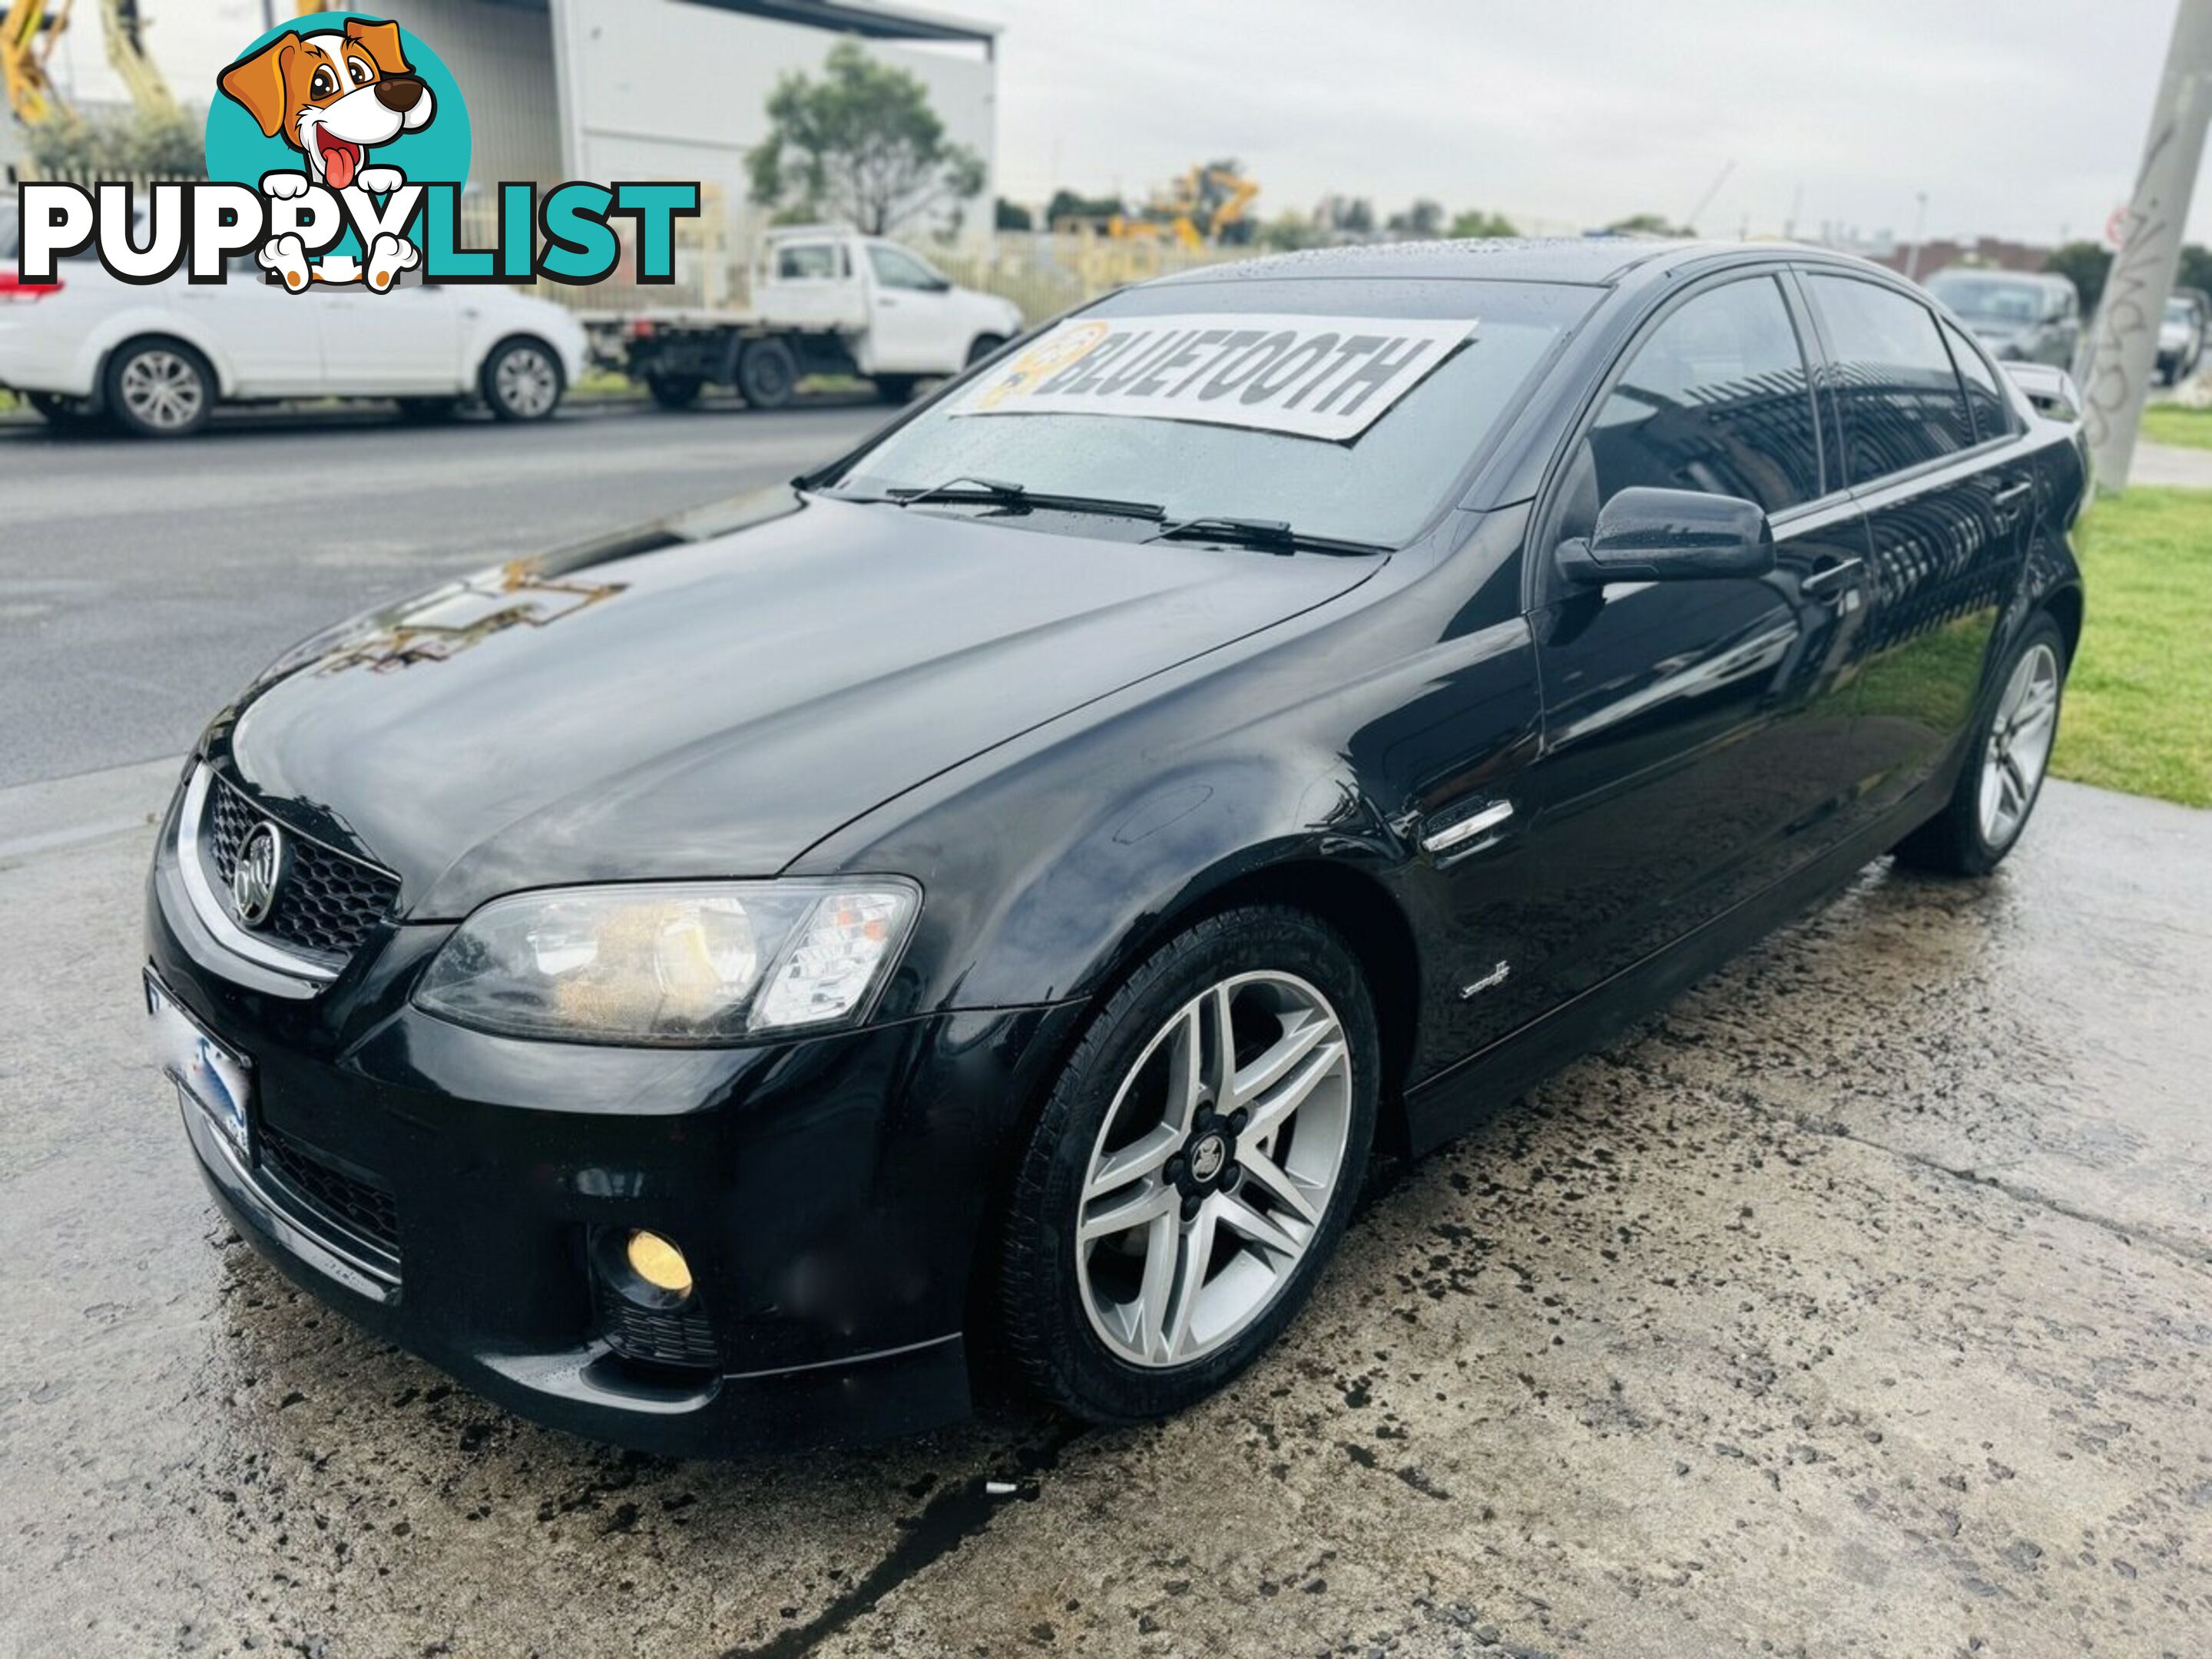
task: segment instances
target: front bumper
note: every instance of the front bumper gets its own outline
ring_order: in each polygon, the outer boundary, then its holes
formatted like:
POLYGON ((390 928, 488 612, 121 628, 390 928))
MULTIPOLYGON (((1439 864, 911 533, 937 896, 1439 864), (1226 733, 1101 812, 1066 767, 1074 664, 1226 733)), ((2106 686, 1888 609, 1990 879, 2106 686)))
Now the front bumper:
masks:
POLYGON ((668 1455, 711 1455, 916 1432, 967 1414, 969 1290, 1024 1102, 1076 1015, 1073 1006, 939 1014, 865 1030, 736 1049, 659 1050, 522 1042, 466 1031, 416 1012, 405 999, 447 927, 387 926, 329 988, 313 995, 228 959, 193 913, 179 881, 173 817, 149 883, 148 949, 155 970, 207 1030, 253 1062, 253 1154, 241 1158, 194 1106, 185 1106, 186 1131, 210 1190, 231 1222, 289 1278, 360 1322, 520 1414, 589 1437, 668 1455), (637 1226, 676 1240, 691 1262, 708 1346, 680 1364, 641 1362, 590 1262, 594 1236, 637 1226))

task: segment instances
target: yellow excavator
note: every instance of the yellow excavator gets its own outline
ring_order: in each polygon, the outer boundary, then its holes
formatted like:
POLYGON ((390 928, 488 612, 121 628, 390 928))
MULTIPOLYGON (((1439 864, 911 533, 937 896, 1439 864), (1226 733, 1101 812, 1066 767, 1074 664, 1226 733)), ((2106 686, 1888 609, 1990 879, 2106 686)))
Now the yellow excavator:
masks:
POLYGON ((1172 243, 1192 252, 1223 240, 1224 233, 1245 217, 1261 186, 1228 165, 1195 166, 1171 185, 1155 193, 1135 214, 1084 217, 1073 216, 1054 222, 1053 229, 1121 242, 1164 246, 1172 243))
MULTIPOLYGON (((71 113, 53 85, 46 67, 70 20, 72 0, 6 0, 5 15, 0 15, 0 75, 12 113, 24 126, 34 128, 69 117, 71 113)), ((144 47, 138 0, 100 0, 106 56, 123 82, 136 108, 149 113, 174 112, 178 105, 144 47)))

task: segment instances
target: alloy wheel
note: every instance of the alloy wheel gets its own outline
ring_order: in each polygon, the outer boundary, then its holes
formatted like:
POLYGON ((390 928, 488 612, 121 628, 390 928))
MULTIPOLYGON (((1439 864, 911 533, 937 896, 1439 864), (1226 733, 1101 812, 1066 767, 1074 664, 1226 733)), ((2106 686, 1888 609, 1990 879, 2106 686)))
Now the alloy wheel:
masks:
POLYGON ((2039 787, 2054 742, 2060 682, 2057 658, 2050 645, 2039 642, 2021 656, 2007 684, 1987 740, 1978 797, 1979 827, 1984 839, 1991 848, 2004 848, 2020 831, 2039 787))
POLYGON ((179 354, 157 348, 139 352, 124 368, 119 391, 127 410, 145 427, 162 431, 175 431, 189 426, 199 417, 205 398, 205 386, 197 367, 179 354))
POLYGON ((495 374, 495 384, 500 401, 510 412, 525 418, 536 418, 550 411, 558 398, 559 376, 545 353, 532 346, 519 346, 510 349, 501 359, 495 374))
POLYGON ((1353 1097, 1352 1057, 1341 1020, 1317 988, 1290 974, 1258 971, 1221 981, 1184 1006, 1156 1032, 1121 1082, 1092 1150, 1081 1192, 1075 1243, 1079 1290, 1092 1330, 1120 1359, 1145 1367, 1181 1366, 1218 1350, 1257 1318, 1284 1290, 1322 1225, 1345 1164, 1353 1097))

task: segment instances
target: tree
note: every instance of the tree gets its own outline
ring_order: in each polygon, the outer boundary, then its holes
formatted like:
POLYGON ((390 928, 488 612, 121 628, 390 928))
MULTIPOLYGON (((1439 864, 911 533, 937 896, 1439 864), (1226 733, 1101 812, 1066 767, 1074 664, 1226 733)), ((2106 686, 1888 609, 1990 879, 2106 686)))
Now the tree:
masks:
POLYGON ((1391 235, 1416 240, 1431 240, 1442 234, 1444 210, 1442 204, 1431 199, 1418 198, 1407 209, 1390 216, 1385 228, 1391 235))
POLYGON ((1691 237, 1696 234, 1694 228, 1687 226, 1674 226, 1662 216, 1644 211, 1606 226, 1607 232, 1613 234, 1664 237, 1691 237))
POLYGON ((1045 222, 1048 228, 1057 227, 1065 218, 1105 219, 1127 216, 1124 199, 1118 196, 1093 198, 1083 197, 1063 186, 1054 194, 1046 208, 1045 222))
POLYGON ((908 70, 878 63, 849 40, 831 49, 821 81, 792 70, 780 77, 768 100, 769 134, 746 154, 753 201, 771 208, 802 204, 813 216, 846 221, 867 234, 884 234, 922 215, 943 210, 957 226, 963 203, 981 193, 986 175, 983 161, 974 151, 948 140, 921 79, 908 70))
POLYGON ((1460 212, 1453 220, 1448 233, 1452 239, 1488 239, 1516 237, 1519 234, 1516 226, 1504 216, 1476 210, 1460 212))
POLYGON ((1000 231, 1027 232, 1033 228, 1032 216, 1028 208, 1000 197, 995 203, 994 216, 994 229, 1000 231))
POLYGON ((1331 240, 1327 232, 1305 216, 1294 210, 1288 210, 1260 225, 1256 232, 1256 239, 1260 245, 1274 251, 1292 252, 1325 245, 1331 240))
POLYGON ((2113 258, 2112 252, 2096 241, 2079 240, 2063 245, 2047 258, 2044 270, 2068 277, 2075 285, 2084 313, 2094 313, 2101 293, 2113 258))
POLYGON ((30 158, 40 175, 86 181, 109 179, 190 180, 206 177, 202 132, 179 111, 91 120, 74 116, 33 128, 27 142, 30 158))
POLYGON ((2187 245, 2182 251, 2176 282, 2176 287, 2212 293, 2212 251, 2201 245, 2187 245))

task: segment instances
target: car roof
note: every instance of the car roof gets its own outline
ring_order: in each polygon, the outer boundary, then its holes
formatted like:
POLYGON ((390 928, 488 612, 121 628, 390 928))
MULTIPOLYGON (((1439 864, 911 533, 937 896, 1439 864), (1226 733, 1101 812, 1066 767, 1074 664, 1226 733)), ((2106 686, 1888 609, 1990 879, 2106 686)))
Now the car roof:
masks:
POLYGON ((1493 239, 1390 242, 1306 250, 1199 268, 1148 282, 1146 287, 1247 280, 1332 279, 1477 279, 1606 286, 1618 285, 1632 273, 1656 275, 1728 256, 1817 260, 1850 268, 1878 270, 1870 262, 1795 243, 1669 240, 1620 236, 1544 239, 1493 239))

